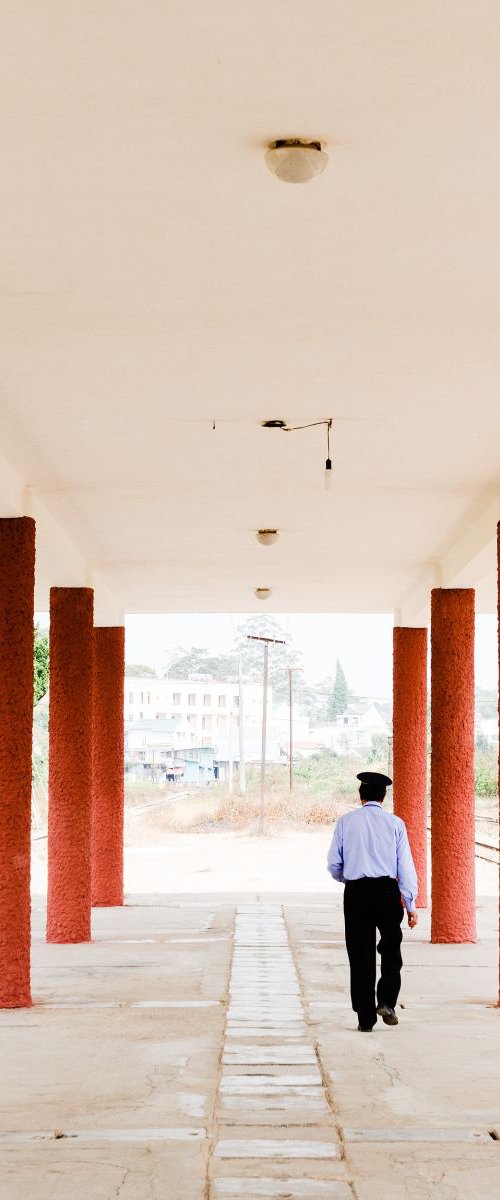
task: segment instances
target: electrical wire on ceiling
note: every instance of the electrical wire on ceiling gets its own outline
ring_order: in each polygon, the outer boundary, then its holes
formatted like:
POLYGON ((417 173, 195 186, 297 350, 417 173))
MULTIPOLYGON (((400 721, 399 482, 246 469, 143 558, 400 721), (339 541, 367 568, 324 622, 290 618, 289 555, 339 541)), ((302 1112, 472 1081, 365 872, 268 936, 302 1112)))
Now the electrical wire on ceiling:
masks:
POLYGON ((326 426, 327 436, 327 456, 325 464, 324 479, 326 490, 331 490, 332 480, 332 462, 330 452, 330 436, 333 425, 333 418, 329 417, 297 425, 289 425, 284 419, 270 419, 261 422, 262 427, 268 429, 273 429, 285 432, 295 432, 317 427, 322 426, 326 426))

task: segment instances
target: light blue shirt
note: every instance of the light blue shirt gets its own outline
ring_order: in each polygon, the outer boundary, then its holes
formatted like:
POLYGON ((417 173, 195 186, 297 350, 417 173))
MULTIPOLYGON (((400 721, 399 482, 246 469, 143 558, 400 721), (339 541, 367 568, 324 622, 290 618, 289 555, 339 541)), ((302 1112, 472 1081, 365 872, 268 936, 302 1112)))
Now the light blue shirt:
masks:
POLYGON ((397 881, 408 911, 413 912, 418 892, 418 882, 405 825, 402 819, 382 809, 380 803, 373 801, 364 804, 339 818, 335 826, 327 861, 327 869, 335 880, 343 882, 364 878, 389 876, 397 881))

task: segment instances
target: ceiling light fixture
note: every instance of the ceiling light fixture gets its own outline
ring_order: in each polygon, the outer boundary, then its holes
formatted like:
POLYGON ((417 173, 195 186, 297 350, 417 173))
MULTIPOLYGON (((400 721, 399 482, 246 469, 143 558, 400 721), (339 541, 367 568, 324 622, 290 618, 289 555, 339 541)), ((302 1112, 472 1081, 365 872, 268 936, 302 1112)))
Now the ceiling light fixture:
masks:
POLYGON ((327 434, 327 456, 325 464, 324 479, 325 489, 330 491, 332 487, 332 462, 330 454, 330 435, 333 424, 333 418, 327 418, 297 426, 290 426, 287 422, 282 419, 269 419, 261 422, 262 427, 268 429, 277 429, 286 432, 295 432, 323 425, 326 426, 327 434))
POLYGON ((272 594, 272 589, 265 587, 259 587, 254 590, 254 594, 257 599, 264 601, 268 599, 272 594))
POLYGON ((271 172, 284 182, 293 183, 305 183, 318 176, 324 171, 328 161, 328 156, 323 149, 320 141, 312 141, 296 138, 281 138, 270 143, 265 155, 266 164, 271 172))
POLYGON ((274 544, 279 538, 279 530, 275 529, 258 529, 255 535, 259 543, 266 546, 274 544))

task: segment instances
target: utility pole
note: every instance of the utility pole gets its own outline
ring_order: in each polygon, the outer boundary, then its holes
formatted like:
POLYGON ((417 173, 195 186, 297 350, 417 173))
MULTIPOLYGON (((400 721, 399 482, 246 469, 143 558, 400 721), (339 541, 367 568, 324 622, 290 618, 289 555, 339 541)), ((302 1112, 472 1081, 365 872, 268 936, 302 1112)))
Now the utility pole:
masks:
POLYGON ((290 792, 293 792, 293 698, 293 676, 294 672, 298 668, 288 667, 289 677, 289 773, 290 771, 289 784, 290 792))
POLYGON ((245 749, 244 707, 244 699, 241 655, 239 656, 238 673, 239 699, 239 789, 240 795, 244 796, 246 792, 246 772, 245 749))
POLYGON ((392 779, 393 769, 393 735, 389 733, 388 738, 388 776, 392 779))
POLYGON ((231 696, 228 721, 229 719, 228 738, 228 790, 231 795, 233 792, 233 743, 232 735, 233 731, 232 726, 233 722, 233 718, 231 702, 231 696))
POLYGON ((255 640, 264 643, 263 676, 263 706, 262 729, 261 769, 260 790, 259 829, 259 835, 263 835, 264 831, 265 805, 265 778, 266 756, 267 718, 268 671, 269 655, 269 643, 285 645, 285 640, 253 635, 246 635, 251 640, 255 640))

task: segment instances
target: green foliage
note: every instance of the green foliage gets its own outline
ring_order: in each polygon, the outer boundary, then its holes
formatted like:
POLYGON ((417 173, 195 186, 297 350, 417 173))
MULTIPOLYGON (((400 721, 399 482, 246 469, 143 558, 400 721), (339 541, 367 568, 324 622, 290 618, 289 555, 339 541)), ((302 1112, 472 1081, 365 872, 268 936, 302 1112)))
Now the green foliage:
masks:
POLYGON ((47 694, 49 683, 49 638, 46 630, 41 630, 37 623, 34 630, 34 703, 35 705, 47 694))
POLYGON ((150 666, 143 664, 127 664, 125 668, 125 675, 133 677, 141 677, 141 676, 153 678, 157 678, 158 676, 156 671, 150 666))
POLYGON ((349 690, 347 682, 340 660, 337 657, 336 666, 336 670, 334 682, 330 700, 328 707, 328 718, 332 720, 346 712, 349 700, 349 690))
POLYGON ((496 755, 491 751, 487 752, 480 752, 476 754, 475 763, 475 794, 479 797, 493 797, 497 795, 498 789, 498 768, 496 755))
POLYGON ((302 706, 307 713, 310 722, 312 726, 322 725, 330 720, 328 714, 333 686, 332 677, 324 679, 317 684, 313 685, 303 684, 300 689, 299 699, 302 706))
POLYGON ((175 651, 168 669, 168 676, 175 679, 186 679, 198 676, 211 678, 218 681, 222 681, 236 676, 238 671, 238 662, 234 654, 212 655, 205 648, 193 647, 188 651, 180 647, 175 651))
POLYGON ((294 769, 294 777, 304 782, 308 789, 318 795, 332 794, 350 797, 355 800, 359 785, 356 780, 356 775, 359 768, 359 761, 345 756, 337 756, 333 750, 324 749, 296 763, 294 769))
MULTIPOLYGON (((249 640, 249 635, 274 638, 285 641, 285 633, 271 616, 256 616, 250 618, 242 625, 237 628, 235 646, 236 653, 241 655, 243 678, 246 682, 261 682, 263 669, 263 643, 249 640)), ((301 655, 294 651, 288 639, 287 645, 269 644, 269 683, 273 690, 273 701, 282 701, 288 699, 289 685, 288 667, 301 668, 301 655)))
MULTIPOLYGON (((262 683, 263 667, 263 642, 249 640, 248 635, 264 636, 285 640, 284 632, 271 617, 255 616, 236 628, 234 649, 226 654, 212 655, 205 648, 193 647, 189 650, 180 648, 175 652, 168 671, 168 677, 183 679, 198 677, 207 677, 219 681, 237 678, 239 659, 241 655, 243 680, 247 683, 262 683)), ((273 690, 273 700, 285 700, 288 696, 289 680, 287 667, 300 665, 301 658, 289 645, 269 644, 269 683, 273 690)))
POLYGON ((387 735, 375 732, 372 736, 372 746, 367 759, 368 764, 379 764, 386 770, 388 766, 388 753, 389 745, 387 735))

